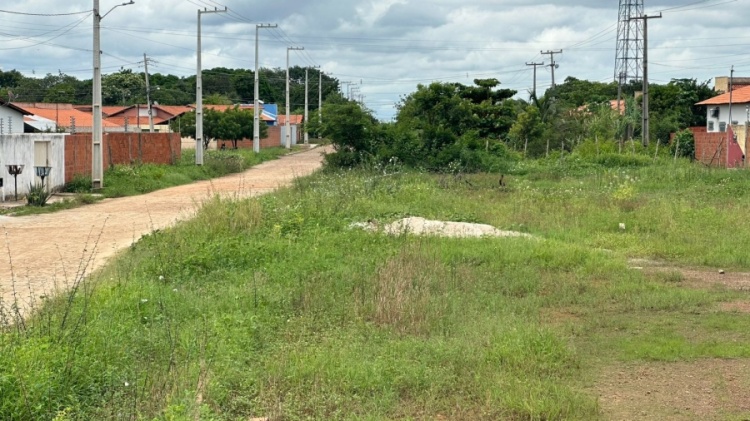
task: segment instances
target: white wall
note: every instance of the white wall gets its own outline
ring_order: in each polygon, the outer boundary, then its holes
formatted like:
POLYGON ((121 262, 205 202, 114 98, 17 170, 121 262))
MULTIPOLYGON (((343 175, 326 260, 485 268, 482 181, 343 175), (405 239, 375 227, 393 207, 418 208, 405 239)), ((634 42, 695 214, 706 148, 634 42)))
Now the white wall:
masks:
POLYGON ((65 178, 64 171, 65 158, 64 153, 64 134, 21 134, 17 135, 0 135, 0 176, 4 181, 4 195, 0 190, 0 200, 12 200, 14 193, 14 179, 8 172, 7 165, 24 165, 23 173, 17 177, 19 198, 27 193, 29 185, 33 183, 40 183, 41 179, 35 174, 34 163, 46 163, 52 167, 50 176, 45 179, 45 184, 52 189, 63 187, 65 178), (35 145, 38 143, 46 144, 46 147, 40 146, 36 148, 41 156, 35 156, 35 145))
MULTIPOLYGON (((719 106, 713 105, 707 106, 707 128, 708 132, 720 132, 722 122, 728 125, 729 117, 729 104, 719 106), (712 117, 712 110, 717 107, 719 108, 719 117, 712 117), (713 123, 713 128, 711 127, 711 123, 713 123)), ((748 110, 747 106, 750 104, 743 103, 741 104, 733 104, 732 109, 732 120, 738 124, 744 124, 747 119, 748 121, 748 110)))
POLYGON ((11 109, 6 106, 0 106, 0 121, 2 121, 2 134, 19 134, 24 133, 24 128, 23 115, 15 110, 11 109))
MULTIPOLYGON (((290 141, 292 146, 297 145, 297 136, 298 130, 297 132, 298 126, 296 125, 290 125, 290 129, 291 137, 290 141)), ((286 146, 286 125, 280 125, 280 146, 286 146)))

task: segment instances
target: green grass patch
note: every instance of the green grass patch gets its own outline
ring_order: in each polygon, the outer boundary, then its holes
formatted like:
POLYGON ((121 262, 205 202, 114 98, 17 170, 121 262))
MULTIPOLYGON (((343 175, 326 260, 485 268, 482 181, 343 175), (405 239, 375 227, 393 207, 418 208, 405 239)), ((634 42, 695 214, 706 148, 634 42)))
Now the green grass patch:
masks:
POLYGON ((512 419, 598 419, 598 400, 583 388, 596 364, 619 361, 673 361, 703 358, 749 358, 750 315, 717 312, 718 304, 743 298, 743 291, 686 288, 681 273, 650 274, 628 268, 627 257, 669 260, 673 266, 701 264, 735 268, 750 267, 741 247, 748 233, 739 211, 750 196, 738 187, 748 181, 742 172, 720 173, 683 163, 664 167, 627 163, 613 169, 598 164, 554 163, 538 166, 522 163, 500 188, 496 175, 478 174, 459 179, 419 173, 322 172, 271 195, 238 201, 215 198, 207 202, 195 219, 145 237, 95 277, 45 304, 24 326, 8 325, 0 340, 0 419, 65 419, 234 420, 267 416, 273 419, 512 419), (404 216, 480 222, 531 233, 538 239, 501 238, 453 239, 389 236, 350 228, 351 222, 389 222, 404 216), (712 190, 711 181, 722 180, 731 197, 712 190))

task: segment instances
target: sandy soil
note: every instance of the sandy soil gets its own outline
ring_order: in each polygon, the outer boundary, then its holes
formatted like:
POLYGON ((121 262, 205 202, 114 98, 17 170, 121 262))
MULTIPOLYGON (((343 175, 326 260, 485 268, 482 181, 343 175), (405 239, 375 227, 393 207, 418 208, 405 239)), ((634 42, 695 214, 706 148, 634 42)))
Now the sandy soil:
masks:
POLYGON ((42 296, 46 296, 70 284, 82 273, 87 274, 100 267, 112 256, 152 230, 163 228, 194 215, 201 202, 216 194, 239 198, 258 195, 288 184, 295 178, 310 174, 321 166, 325 148, 316 148, 261 164, 242 173, 162 190, 139 196, 105 200, 96 204, 50 214, 21 217, 0 217, 0 230, 2 249, 0 256, 0 304, 7 309, 15 301, 24 311, 42 296))

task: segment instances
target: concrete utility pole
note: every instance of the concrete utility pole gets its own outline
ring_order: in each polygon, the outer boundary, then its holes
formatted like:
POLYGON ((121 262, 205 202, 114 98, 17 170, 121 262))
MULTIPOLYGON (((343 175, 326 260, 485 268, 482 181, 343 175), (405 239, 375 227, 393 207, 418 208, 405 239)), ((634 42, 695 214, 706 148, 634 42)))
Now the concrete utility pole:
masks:
MULTIPOLYGON (((144 55, 145 80, 146 84, 146 95, 148 112, 149 130, 150 134, 154 132, 154 127, 152 106, 150 96, 150 86, 149 79, 148 64, 150 59, 147 56, 145 52, 144 55)), ((137 122, 140 126, 140 121, 137 122)), ((140 116, 137 117, 140 120, 140 116)))
POLYGON ((255 63, 254 86, 254 116, 253 139, 253 149, 255 153, 260 153, 260 127, 259 86, 259 46, 258 41, 259 29, 264 28, 276 28, 279 26, 275 24, 257 24, 256 27, 255 50, 255 63))
POLYGON ((206 9, 197 11, 197 60, 196 83, 196 120, 195 124, 196 136, 196 148, 195 159, 196 165, 203 165, 203 153, 204 149, 203 142, 203 114, 202 91, 202 78, 201 47, 201 18, 202 14, 213 13, 222 13, 227 12, 226 6, 224 10, 215 9, 210 11, 206 9))
POLYGON ((734 66, 732 65, 730 70, 729 89, 729 100, 728 125, 729 129, 727 130, 726 155, 726 168, 729 168, 730 163, 729 152, 729 147, 730 141, 734 141, 734 133, 732 125, 733 92, 734 89, 733 84, 734 66), (731 140, 729 136, 730 132, 732 136, 731 140))
POLYGON ((285 147, 290 150, 291 147, 291 141, 290 118, 290 92, 289 69, 289 51, 294 50, 300 51, 305 49, 302 47, 291 47, 287 47, 287 52, 286 59, 287 63, 286 72, 286 101, 285 106, 286 110, 285 133, 285 147))
POLYGON ((649 131, 649 96, 648 73, 648 19, 659 19, 663 17, 661 13, 657 16, 650 16, 646 15, 630 18, 633 20, 643 20, 643 88, 642 111, 642 142, 644 146, 648 146, 650 134, 649 131))
POLYGON ((547 55, 551 56, 550 57, 550 62, 549 66, 551 69, 551 78, 552 84, 551 86, 553 90, 556 86, 555 81, 555 70, 557 66, 557 65, 554 59, 554 55, 557 54, 562 54, 563 50, 561 49, 556 51, 550 50, 546 51, 540 51, 540 54, 547 55))
POLYGON ((533 66, 533 86, 532 95, 535 99, 536 98, 537 76, 537 67, 540 66, 544 66, 544 62, 539 63, 533 62, 531 63, 526 63, 527 66, 533 66))
MULTIPOLYGON (((308 126, 309 116, 308 107, 309 103, 308 98, 308 81, 309 83, 308 72, 309 68, 305 68, 305 96, 304 119, 304 143, 306 146, 309 142, 309 137, 308 126)), ((313 68, 318 68, 321 66, 313 66, 313 68)))
POLYGON ((92 126, 92 189, 100 189, 104 187, 103 178, 103 150, 102 143, 103 133, 102 126, 101 61, 100 32, 101 20, 114 9, 118 7, 134 4, 133 0, 113 7, 106 13, 102 15, 100 12, 100 4, 99 0, 93 0, 93 60, 92 115, 93 119, 92 126))
POLYGON ((319 70, 319 79, 318 100, 318 120, 319 126, 318 133, 318 137, 320 140, 321 129, 320 125, 322 124, 322 71, 319 70))

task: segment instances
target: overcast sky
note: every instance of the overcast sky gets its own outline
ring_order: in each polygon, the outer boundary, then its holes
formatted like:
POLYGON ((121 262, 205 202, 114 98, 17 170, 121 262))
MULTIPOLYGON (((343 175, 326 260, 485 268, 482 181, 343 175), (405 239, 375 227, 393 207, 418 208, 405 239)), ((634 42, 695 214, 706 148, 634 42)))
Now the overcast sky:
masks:
MULTIPOLYGON (((278 29, 260 30, 260 66, 286 68, 286 46, 302 46, 306 50, 290 52, 291 65, 309 66, 320 65, 323 71, 343 81, 356 82, 355 92, 363 94, 366 105, 381 119, 391 119, 398 98, 415 90, 417 84, 449 80, 471 85, 473 79, 495 77, 507 88, 516 89, 526 99, 532 86, 532 68, 524 63, 550 61, 539 50, 564 50, 554 58, 559 66, 554 76, 559 83, 569 76, 596 81, 614 80, 618 13, 617 0, 282 0, 272 1, 238 0, 135 0, 135 4, 114 9, 102 20, 103 73, 111 73, 123 67, 139 71, 144 51, 155 61, 149 71, 183 76, 195 73, 197 9, 228 6, 228 13, 202 15, 203 67, 254 68, 255 23, 278 23, 278 29)), ((750 0, 644 0, 647 15, 663 12, 663 18, 649 20, 649 73, 651 81, 664 84, 673 78, 695 78, 702 82, 719 75, 729 75, 732 64, 738 76, 750 76, 750 0)), ((59 71, 81 78, 92 78, 92 0, 18 0, 0 5, 0 69, 16 69, 25 74, 41 76, 59 71), (71 14, 60 16, 39 16, 18 13, 39 14, 71 14)), ((550 67, 539 67, 538 84, 540 91, 551 85, 550 67)), ((100 0, 102 14, 124 0, 100 0)), ((311 91, 311 100, 317 100, 317 93, 311 91)))

